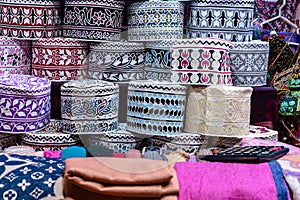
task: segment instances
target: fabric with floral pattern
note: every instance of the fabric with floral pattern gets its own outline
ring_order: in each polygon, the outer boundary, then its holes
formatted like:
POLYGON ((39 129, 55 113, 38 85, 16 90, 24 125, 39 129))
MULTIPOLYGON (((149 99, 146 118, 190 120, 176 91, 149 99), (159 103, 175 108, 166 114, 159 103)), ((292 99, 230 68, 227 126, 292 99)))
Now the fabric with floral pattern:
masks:
POLYGON ((30 156, 12 155, 1 153, 0 156, 0 198, 4 200, 10 200, 23 199, 30 200, 41 199, 48 196, 55 196, 54 187, 56 180, 63 176, 64 162, 60 159, 51 159, 42 157, 34 156, 30 156))
POLYGON ((291 189, 293 192, 292 191, 292 196, 294 200, 300 200, 300 155, 299 153, 297 154, 293 154, 287 155, 279 159, 278 162, 280 165, 283 171, 283 174, 288 185, 291 189))

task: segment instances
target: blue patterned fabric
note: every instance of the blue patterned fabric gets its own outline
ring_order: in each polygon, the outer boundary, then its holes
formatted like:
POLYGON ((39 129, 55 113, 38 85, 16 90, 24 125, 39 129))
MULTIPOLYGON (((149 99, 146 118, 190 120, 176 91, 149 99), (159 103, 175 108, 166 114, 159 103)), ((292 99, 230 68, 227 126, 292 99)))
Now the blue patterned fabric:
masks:
POLYGON ((28 156, 12 155, 0 153, 0 199, 7 200, 30 200, 41 199, 48 196, 54 196, 54 186, 57 179, 63 176, 64 162, 60 159, 51 159, 42 157, 32 156, 28 156))

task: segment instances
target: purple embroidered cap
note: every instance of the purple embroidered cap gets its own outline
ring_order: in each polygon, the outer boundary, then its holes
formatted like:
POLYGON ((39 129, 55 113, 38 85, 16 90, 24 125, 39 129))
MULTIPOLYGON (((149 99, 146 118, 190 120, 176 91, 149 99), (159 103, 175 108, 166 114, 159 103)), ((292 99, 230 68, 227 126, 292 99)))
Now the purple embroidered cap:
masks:
POLYGON ((23 133, 35 131, 43 129, 50 121, 50 81, 46 78, 41 78, 33 76, 27 75, 12 74, 8 75, 4 75, 0 76, 0 132, 7 133, 23 133))

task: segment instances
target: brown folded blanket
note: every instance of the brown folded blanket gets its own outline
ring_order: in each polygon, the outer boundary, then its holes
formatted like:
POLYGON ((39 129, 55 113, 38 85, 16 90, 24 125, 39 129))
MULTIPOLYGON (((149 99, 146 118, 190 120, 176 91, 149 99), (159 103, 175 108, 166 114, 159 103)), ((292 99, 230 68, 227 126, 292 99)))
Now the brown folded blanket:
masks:
POLYGON ((179 191, 179 187, 175 170, 169 166, 166 162, 157 160, 104 157, 90 158, 72 158, 65 160, 64 189, 64 196, 67 198, 72 198, 77 200, 84 199, 108 199, 113 200, 126 199, 130 200, 141 199, 177 199, 177 195, 179 191))

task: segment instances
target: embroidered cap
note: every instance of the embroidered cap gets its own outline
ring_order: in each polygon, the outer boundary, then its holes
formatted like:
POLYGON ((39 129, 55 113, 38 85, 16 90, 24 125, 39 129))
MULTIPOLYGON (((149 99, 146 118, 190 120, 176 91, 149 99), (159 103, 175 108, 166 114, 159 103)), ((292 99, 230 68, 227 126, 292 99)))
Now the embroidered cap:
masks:
POLYGON ((39 77, 46 77, 52 81, 66 81, 73 80, 82 79, 86 77, 87 60, 88 52, 88 43, 75 40, 71 38, 61 38, 60 37, 56 38, 42 39, 32 42, 32 74, 39 77))
POLYGON ((189 10, 188 20, 187 25, 187 34, 189 38, 205 37, 209 37, 220 38, 230 41, 238 42, 251 41, 252 39, 253 30, 252 25, 254 9, 254 0, 229 0, 225 1, 215 0, 202 0, 204 1, 196 0, 198 1, 193 1, 188 4, 189 10))
POLYGON ((66 134, 61 132, 62 128, 62 124, 61 120, 56 120, 52 119, 49 125, 44 129, 40 131, 30 133, 26 133, 22 135, 21 141, 22 145, 31 147, 35 149, 35 151, 44 151, 48 150, 55 151, 60 150, 67 147, 77 145, 80 143, 80 139, 78 135, 76 135, 66 134))
POLYGON ((66 37, 76 38, 88 41, 104 41, 119 40, 122 24, 125 1, 105 0, 66 0, 65 5, 63 23, 63 36, 66 37))
POLYGON ((119 94, 119 85, 105 81, 93 80, 87 79, 85 80, 74 80, 63 84, 61 88, 61 108, 63 128, 62 131, 64 133, 75 134, 98 134, 111 133, 116 132, 117 128, 118 116, 119 94))
POLYGON ((46 78, 41 78, 29 75, 13 74, 0 76, 0 112, 1 110, 0 121, 2 122, 0 126, 0 132, 7 133, 23 133, 36 131, 40 130, 44 128, 49 124, 50 120, 50 81, 46 78))
POLYGON ((127 130, 140 136, 159 135, 177 135, 181 133, 183 129, 183 125, 186 97, 186 87, 181 85, 167 82, 149 81, 131 81, 129 84, 128 91, 127 130))
POLYGON ((159 40, 182 39, 183 37, 183 30, 184 8, 184 4, 178 1, 160 1, 152 0, 148 1, 135 2, 129 5, 128 10, 128 41, 155 41, 159 40))
POLYGON ((21 38, 25 40, 29 39, 32 40, 40 38, 48 38, 59 37, 61 34, 61 0, 3 0, 0 3, 1 12, 0 25, 1 35, 11 37, 17 38, 21 38))
POLYGON ((229 58, 230 49, 234 46, 231 42, 218 38, 199 38, 195 39, 187 39, 179 40, 172 46, 171 53, 171 70, 172 74, 171 78, 171 82, 181 83, 182 84, 205 85, 213 85, 217 84, 222 85, 232 85, 231 73, 230 66, 230 56, 229 58))
POLYGON ((269 43, 257 40, 254 40, 250 42, 233 42, 234 48, 230 52, 230 68, 231 66, 233 85, 236 86, 262 86, 267 84, 268 56, 269 58, 269 43))
POLYGON ((101 80, 117 82, 121 81, 124 82, 135 80, 144 79, 144 71, 143 73, 144 65, 144 54, 145 48, 143 43, 136 43, 124 41, 119 42, 97 43, 91 43, 90 46, 89 62, 88 71, 88 78, 97 80, 101 80))
POLYGON ((0 74, 21 74, 28 75, 30 74, 31 56, 31 45, 30 41, 20 40, 2 36, 0 39, 0 74))

